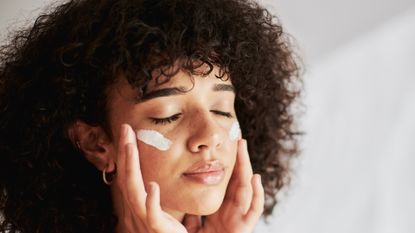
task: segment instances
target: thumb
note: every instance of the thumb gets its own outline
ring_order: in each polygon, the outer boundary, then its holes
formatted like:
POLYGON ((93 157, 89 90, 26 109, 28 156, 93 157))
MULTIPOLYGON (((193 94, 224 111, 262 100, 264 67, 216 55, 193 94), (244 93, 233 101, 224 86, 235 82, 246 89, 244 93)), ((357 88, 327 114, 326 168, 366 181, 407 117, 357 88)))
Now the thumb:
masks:
POLYGON ((186 214, 183 221, 183 224, 188 232, 189 233, 196 233, 199 229, 201 226, 201 217, 196 215, 194 215, 186 214))

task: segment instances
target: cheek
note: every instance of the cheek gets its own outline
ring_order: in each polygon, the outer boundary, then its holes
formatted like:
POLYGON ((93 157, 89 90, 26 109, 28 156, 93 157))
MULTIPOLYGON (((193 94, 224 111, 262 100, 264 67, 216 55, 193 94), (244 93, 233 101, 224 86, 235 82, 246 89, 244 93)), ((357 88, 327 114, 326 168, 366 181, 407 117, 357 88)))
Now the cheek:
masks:
POLYGON ((143 178, 145 183, 149 182, 150 181, 156 181, 158 180, 158 176, 162 175, 163 171, 166 170, 163 166, 167 163, 166 162, 164 158, 166 156, 162 153, 161 153, 156 150, 150 148, 146 148, 146 146, 139 146, 140 158, 140 166, 143 178))
POLYGON ((141 171, 143 176, 144 182, 155 181, 159 183, 164 183, 166 179, 170 179, 177 173, 177 169, 180 165, 180 159, 177 155, 182 154, 175 149, 173 144, 170 149, 166 151, 161 151, 154 148, 143 143, 138 141, 138 144, 140 156, 140 163, 141 171))

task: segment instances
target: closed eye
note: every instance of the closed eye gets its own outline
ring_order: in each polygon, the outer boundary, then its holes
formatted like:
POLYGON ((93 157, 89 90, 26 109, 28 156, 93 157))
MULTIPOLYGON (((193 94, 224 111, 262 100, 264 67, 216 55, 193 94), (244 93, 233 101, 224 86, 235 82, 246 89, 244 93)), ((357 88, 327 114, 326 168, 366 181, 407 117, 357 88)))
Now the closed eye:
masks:
MULTIPOLYGON (((150 119, 153 123, 158 124, 165 125, 173 122, 179 119, 182 114, 180 113, 178 113, 171 116, 164 118, 157 118, 151 117, 150 119)), ((216 114, 222 116, 229 118, 233 118, 233 115, 229 112, 225 112, 217 110, 210 110, 211 112, 216 114)))
POLYGON ((181 115, 181 113, 176 113, 178 114, 175 114, 169 117, 163 118, 150 118, 153 123, 157 124, 161 124, 163 125, 168 124, 179 119, 181 115))
POLYGON ((225 112, 217 110, 211 110, 211 112, 212 112, 219 115, 224 116, 228 118, 233 118, 233 115, 229 112, 225 112))

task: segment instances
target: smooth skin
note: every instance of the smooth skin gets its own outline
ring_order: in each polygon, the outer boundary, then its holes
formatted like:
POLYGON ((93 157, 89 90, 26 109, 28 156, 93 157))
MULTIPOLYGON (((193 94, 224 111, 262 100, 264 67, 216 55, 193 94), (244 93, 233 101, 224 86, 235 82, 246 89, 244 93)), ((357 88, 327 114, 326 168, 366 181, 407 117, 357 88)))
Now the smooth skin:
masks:
MULTIPOLYGON (((231 89, 231 80, 224 81, 215 77, 217 72, 205 77, 195 75, 191 76, 184 72, 180 72, 167 83, 160 85, 149 84, 146 93, 147 98, 142 97, 145 101, 136 101, 137 92, 125 81, 121 81, 115 85, 109 98, 108 111, 110 126, 114 136, 106 157, 111 159, 106 164, 116 164, 117 152, 122 145, 117 141, 120 137, 122 124, 129 124, 134 131, 142 129, 155 130, 173 142, 168 150, 162 151, 139 140, 136 140, 140 153, 140 159, 141 173, 146 186, 152 180, 159 184, 161 194, 160 201, 163 210, 182 222, 185 213, 199 215, 210 215, 218 210, 224 198, 229 181, 236 163, 237 147, 237 141, 229 138, 229 131, 236 120, 234 105, 235 94, 231 89), (216 162, 224 167, 224 178, 220 183, 213 185, 201 184, 190 180, 182 174, 204 163, 216 162), (177 88, 185 89, 185 92, 171 92, 177 88), (153 119, 168 119, 161 122, 153 119)), ((122 197, 120 191, 113 189, 113 199, 116 204, 122 197)), ((109 167, 107 171, 111 171, 109 167)))
POLYGON ((260 217, 263 211, 264 201, 264 192, 259 174, 253 175, 248 153, 246 140, 240 139, 238 143, 237 162, 225 195, 224 201, 218 211, 213 214, 206 217, 204 226, 201 225, 200 216, 190 215, 186 215, 182 223, 167 213, 163 211, 160 205, 160 188, 156 182, 149 182, 146 190, 140 170, 139 153, 134 132, 130 126, 126 124, 122 125, 119 145, 124 145, 119 147, 117 159, 118 173, 117 172, 116 184, 123 194, 123 216, 119 216, 119 220, 123 222, 122 233, 133 233, 142 232, 146 228, 146 232, 159 233, 251 233, 260 217), (252 189, 252 195, 245 195, 251 193, 252 189))

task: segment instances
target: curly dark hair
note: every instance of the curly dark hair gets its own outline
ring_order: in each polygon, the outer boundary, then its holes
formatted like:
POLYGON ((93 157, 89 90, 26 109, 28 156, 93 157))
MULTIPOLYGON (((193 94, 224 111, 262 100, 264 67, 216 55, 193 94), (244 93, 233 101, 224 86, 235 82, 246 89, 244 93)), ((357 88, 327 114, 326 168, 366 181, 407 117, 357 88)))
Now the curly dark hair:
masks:
POLYGON ((110 190, 101 180, 96 168, 85 159, 68 137, 67 130, 76 121, 102 126, 110 136, 107 119, 107 92, 122 72, 129 83, 143 93, 153 71, 175 66, 193 72, 204 63, 210 67, 208 74, 216 64, 221 70, 220 79, 225 73, 229 76, 236 90, 235 108, 241 127, 243 137, 247 139, 254 172, 261 174, 266 193, 265 216, 270 215, 276 203, 276 194, 289 180, 289 160, 298 154, 298 134, 291 108, 300 93, 299 64, 288 35, 282 29, 275 16, 255 2, 247 0, 70 0, 42 13, 30 27, 14 32, 10 40, 0 48, 0 208, 2 214, 0 232, 60 232, 114 232, 117 220, 113 213, 110 190))

